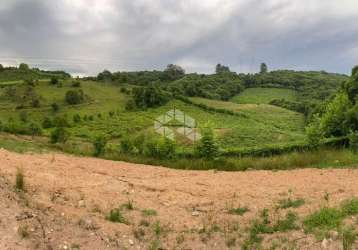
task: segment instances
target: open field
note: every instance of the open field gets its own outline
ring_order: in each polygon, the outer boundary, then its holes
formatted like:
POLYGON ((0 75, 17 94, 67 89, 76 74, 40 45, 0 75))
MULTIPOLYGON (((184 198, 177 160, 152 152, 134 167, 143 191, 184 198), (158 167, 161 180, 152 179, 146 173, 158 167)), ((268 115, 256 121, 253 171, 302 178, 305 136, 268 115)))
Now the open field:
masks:
POLYGON ((271 101, 275 99, 285 99, 288 101, 295 101, 297 98, 296 92, 294 90, 281 88, 249 88, 245 90, 245 91, 238 95, 232 98, 231 101, 236 103, 243 104, 267 104, 271 101))
MULTIPOLYGON (((244 244, 250 244, 250 228, 255 220, 260 220, 263 209, 267 209, 271 223, 284 218, 289 211, 296 213, 295 227, 287 229, 282 228, 272 233, 258 233, 257 237, 263 238, 255 243, 266 248, 274 246, 278 249, 290 248, 301 249, 320 249, 322 240, 319 235, 303 231, 303 223, 308 215, 324 206, 339 207, 342 201, 358 196, 358 170, 325 170, 311 169, 273 172, 269 171, 255 171, 231 173, 208 171, 186 171, 89 158, 81 158, 57 154, 28 154, 22 155, 1 150, 2 166, 0 170, 0 193, 1 197, 0 238, 7 240, 0 242, 0 249, 27 249, 32 248, 75 249, 156 249, 160 247, 166 249, 229 249, 242 249, 244 244), (22 168, 25 183, 26 193, 17 194, 12 192, 17 168, 22 168), (110 210, 118 207, 123 219, 121 223, 115 223, 104 219, 110 210), (288 198, 304 200, 296 207, 277 209, 279 202, 288 198), (236 214, 239 208, 248 208, 236 214)), ((340 228, 358 225, 357 217, 353 216, 342 221, 339 228, 333 227, 331 230, 340 232, 340 228)), ((342 249, 342 240, 340 234, 328 242, 330 249, 342 249)))
MULTIPOLYGON (((229 102, 223 102, 199 98, 194 99, 208 104, 240 112, 247 116, 241 117, 206 111, 192 105, 176 100, 171 101, 165 105, 158 108, 152 108, 142 111, 125 111, 125 105, 130 96, 120 92, 119 86, 89 81, 81 82, 81 88, 87 97, 86 103, 72 106, 65 104, 64 97, 67 90, 75 89, 70 81, 65 81, 60 88, 45 82, 40 82, 34 89, 40 97, 41 106, 37 108, 26 107, 20 111, 13 112, 18 104, 4 97, 4 89, 0 90, 0 114, 1 120, 6 121, 11 118, 19 121, 19 112, 26 112, 28 119, 41 124, 45 117, 66 116, 72 125, 69 129, 72 136, 91 140, 100 134, 107 134, 114 142, 123 136, 129 134, 135 135, 141 133, 147 133, 153 131, 153 122, 156 117, 175 107, 187 113, 198 121, 200 127, 208 123, 214 127, 220 145, 224 148, 239 147, 239 148, 259 145, 263 146, 274 143, 281 144, 299 142, 304 141, 304 122, 303 115, 270 105, 239 105, 229 102), (54 113, 51 108, 51 103, 57 103, 60 107, 58 112, 54 113), (77 114, 83 119, 76 123, 72 122, 73 116, 77 114), (85 116, 94 118, 91 120, 83 121, 85 116), (114 115, 110 116, 111 111, 114 115)), ((45 129, 44 134, 49 135, 51 129, 45 129)))

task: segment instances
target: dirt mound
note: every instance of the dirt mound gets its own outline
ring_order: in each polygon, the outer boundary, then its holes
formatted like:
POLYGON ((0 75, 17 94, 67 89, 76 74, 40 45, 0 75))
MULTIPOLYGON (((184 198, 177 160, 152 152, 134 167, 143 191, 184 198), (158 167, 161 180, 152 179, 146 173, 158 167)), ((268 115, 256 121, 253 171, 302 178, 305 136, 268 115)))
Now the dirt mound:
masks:
MULTIPOLYGON (((175 170, 159 167, 56 154, 28 154, 24 155, 0 150, 1 165, 0 170, 0 249, 159 249, 213 249, 240 248, 248 236, 247 229, 265 208, 275 211, 273 217, 280 216, 288 211, 277 209, 277 202, 288 197, 302 199, 306 202, 302 206, 292 209, 302 218, 327 203, 332 207, 347 199, 358 196, 358 171, 350 169, 308 169, 285 171, 258 171, 236 172, 198 171, 175 170), (15 193, 13 186, 18 167, 22 169, 25 177, 26 194, 15 193), (105 218, 113 208, 119 208, 117 216, 113 215, 112 219, 118 219, 121 223, 110 222, 105 218), (235 208, 248 208, 247 212, 242 215, 235 214, 235 208)), ((274 239, 279 245, 278 249, 291 246, 301 249, 321 249, 321 241, 317 241, 314 236, 305 234, 301 228, 293 231, 265 235, 262 245, 270 247, 274 239)), ((341 244, 338 240, 327 243, 331 249, 340 249, 341 244)))

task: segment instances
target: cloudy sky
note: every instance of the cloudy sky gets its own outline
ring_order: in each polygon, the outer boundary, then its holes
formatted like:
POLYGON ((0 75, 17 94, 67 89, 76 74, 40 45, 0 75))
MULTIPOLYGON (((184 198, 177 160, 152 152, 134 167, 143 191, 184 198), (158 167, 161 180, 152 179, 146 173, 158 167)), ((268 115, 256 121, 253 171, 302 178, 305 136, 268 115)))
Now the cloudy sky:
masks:
POLYGON ((260 62, 266 62, 270 69, 323 70, 333 72, 348 73, 354 64, 358 64, 358 0, 352 0, 55 0, 1 0, 0 9, 0 63, 7 65, 25 62, 33 66, 50 69, 63 69, 76 74, 95 74, 103 69, 122 70, 162 69, 169 63, 179 64, 189 72, 198 72, 211 73, 218 62, 226 65, 238 72, 256 72, 260 62))

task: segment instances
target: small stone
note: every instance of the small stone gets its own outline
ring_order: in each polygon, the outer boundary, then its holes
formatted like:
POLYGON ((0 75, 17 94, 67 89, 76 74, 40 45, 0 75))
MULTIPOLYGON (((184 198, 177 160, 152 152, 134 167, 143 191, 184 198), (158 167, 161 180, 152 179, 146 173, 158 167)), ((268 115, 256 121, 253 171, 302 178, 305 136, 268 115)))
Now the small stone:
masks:
POLYGON ((327 249, 329 244, 329 241, 325 238, 324 238, 321 244, 321 245, 323 249, 327 249))
POLYGON ((78 207, 85 207, 85 201, 84 200, 80 200, 78 203, 78 207))
POLYGON ((199 216, 201 214, 197 211, 193 211, 192 214, 192 216, 199 216))
POLYGON ((339 236, 339 233, 336 231, 331 231, 329 234, 331 239, 333 240, 337 240, 339 236))
POLYGON ((134 245, 134 241, 130 239, 129 238, 129 243, 130 245, 134 245))

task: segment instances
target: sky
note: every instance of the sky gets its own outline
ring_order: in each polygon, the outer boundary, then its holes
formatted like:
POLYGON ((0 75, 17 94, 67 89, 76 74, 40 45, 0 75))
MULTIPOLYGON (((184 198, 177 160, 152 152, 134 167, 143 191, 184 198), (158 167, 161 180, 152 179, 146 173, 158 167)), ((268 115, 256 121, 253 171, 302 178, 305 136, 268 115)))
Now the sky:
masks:
POLYGON ((321 70, 348 74, 353 66, 358 64, 358 0, 352 0, 55 0, 1 0, 0 9, 0 62, 4 65, 17 65, 22 61, 33 67, 65 70, 75 75, 94 75, 105 69, 113 71, 158 70, 163 69, 171 63, 180 65, 188 72, 213 73, 217 63, 227 65, 235 72, 257 72, 261 62, 265 62, 270 69, 321 70))

